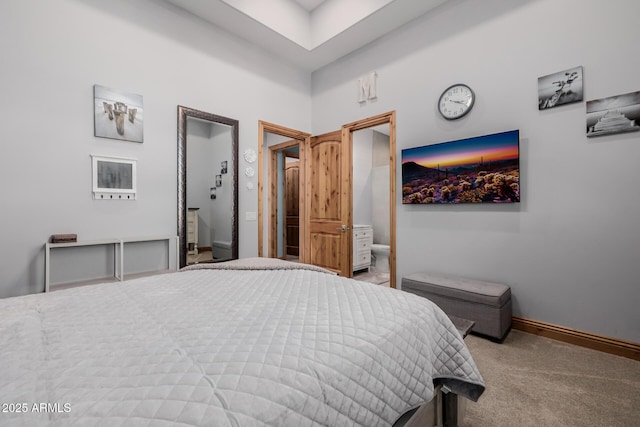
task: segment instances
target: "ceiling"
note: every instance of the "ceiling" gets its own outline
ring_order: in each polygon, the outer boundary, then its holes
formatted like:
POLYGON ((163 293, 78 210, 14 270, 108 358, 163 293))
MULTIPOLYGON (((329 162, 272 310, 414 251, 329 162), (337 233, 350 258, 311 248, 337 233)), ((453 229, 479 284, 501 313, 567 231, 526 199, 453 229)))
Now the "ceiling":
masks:
POLYGON ((258 46, 288 62, 306 70, 314 71, 344 56, 420 16, 448 0, 271 0, 267 2, 263 0, 166 0, 174 5, 258 46))
POLYGON ((309 12, 311 12, 317 7, 321 4, 326 2, 326 0, 294 0, 295 2, 301 6, 306 10, 309 12))

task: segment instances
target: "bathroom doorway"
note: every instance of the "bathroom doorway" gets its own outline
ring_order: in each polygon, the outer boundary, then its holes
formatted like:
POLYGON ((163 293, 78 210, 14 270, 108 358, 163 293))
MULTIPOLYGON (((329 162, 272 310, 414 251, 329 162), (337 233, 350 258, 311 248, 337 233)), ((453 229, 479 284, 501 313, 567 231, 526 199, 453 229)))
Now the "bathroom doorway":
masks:
POLYGON ((390 287, 396 287, 395 266, 395 111, 383 115, 370 118, 342 127, 349 130, 350 140, 352 148, 352 189, 353 229, 353 278, 359 280, 390 287))

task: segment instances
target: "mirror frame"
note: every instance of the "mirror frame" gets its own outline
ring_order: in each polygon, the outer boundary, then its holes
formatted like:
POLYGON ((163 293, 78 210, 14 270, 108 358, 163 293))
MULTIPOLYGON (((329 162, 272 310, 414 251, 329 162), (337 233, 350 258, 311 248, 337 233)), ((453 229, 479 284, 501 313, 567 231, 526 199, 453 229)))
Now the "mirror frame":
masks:
POLYGON ((232 216, 232 259, 238 259, 238 202, 238 175, 239 121, 229 118, 186 107, 178 105, 178 114, 177 161, 177 179, 178 186, 177 203, 178 207, 177 216, 177 226, 179 245, 179 263, 181 268, 187 265, 186 234, 186 223, 187 205, 186 196, 187 174, 187 119, 190 117, 231 126, 232 130, 232 151, 233 177, 232 181, 233 193, 231 204, 232 216))

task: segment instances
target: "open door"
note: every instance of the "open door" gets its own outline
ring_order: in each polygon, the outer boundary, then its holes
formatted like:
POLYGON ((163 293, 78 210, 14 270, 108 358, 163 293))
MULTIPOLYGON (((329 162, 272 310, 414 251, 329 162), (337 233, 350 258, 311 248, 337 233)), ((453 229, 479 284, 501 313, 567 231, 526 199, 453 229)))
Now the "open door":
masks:
POLYGON ((352 223, 351 204, 351 150, 348 136, 343 144, 343 130, 312 137, 308 140, 305 174, 307 179, 305 203, 307 215, 305 229, 307 236, 304 249, 306 262, 334 271, 345 277, 351 277, 351 232, 352 223))
MULTIPOLYGON (((269 257, 278 257, 277 246, 278 234, 275 220, 278 216, 276 182, 273 171, 277 170, 277 152, 289 150, 296 144, 299 148, 299 241, 299 262, 317 265, 334 271, 345 277, 352 277, 353 253, 353 197, 352 193, 353 133, 359 130, 388 124, 389 136, 388 140, 389 160, 388 184, 389 188, 389 255, 390 287, 396 287, 395 210, 396 197, 395 180, 396 169, 395 164, 396 139, 395 112, 393 111, 344 125, 341 130, 314 137, 307 133, 264 122, 259 120, 258 185, 258 257, 267 252, 269 257), (267 137, 270 133, 295 140, 270 144, 267 137), (268 175, 263 174, 265 168, 270 171, 268 175), (263 157, 263 150, 271 154, 263 157)), ((295 231, 286 228, 282 237, 288 238, 290 233, 295 236, 295 231)))

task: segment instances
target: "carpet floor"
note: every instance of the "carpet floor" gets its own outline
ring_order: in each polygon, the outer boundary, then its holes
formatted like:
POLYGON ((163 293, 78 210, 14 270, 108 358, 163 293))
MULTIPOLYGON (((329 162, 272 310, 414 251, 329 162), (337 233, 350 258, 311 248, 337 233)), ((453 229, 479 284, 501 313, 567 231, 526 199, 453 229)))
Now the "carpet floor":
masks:
POLYGON ((372 267, 370 271, 364 270, 354 273, 353 279, 357 280, 371 283, 388 287, 390 286, 390 273, 387 271, 376 271, 375 267, 372 267))
POLYGON ((464 338, 485 381, 486 390, 477 402, 468 401, 462 427, 592 427, 640 427, 640 362, 518 331, 512 330, 501 345, 473 335, 464 338))

